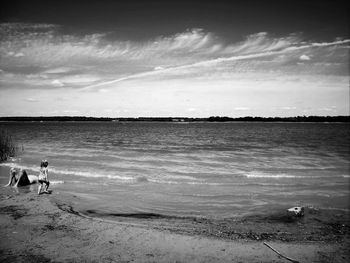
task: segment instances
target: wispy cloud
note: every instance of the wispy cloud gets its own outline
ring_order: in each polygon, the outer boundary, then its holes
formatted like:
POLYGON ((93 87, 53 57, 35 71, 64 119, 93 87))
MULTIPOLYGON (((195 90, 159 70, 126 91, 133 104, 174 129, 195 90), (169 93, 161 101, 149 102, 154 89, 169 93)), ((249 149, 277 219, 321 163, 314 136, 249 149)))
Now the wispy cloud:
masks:
POLYGON ((152 77, 187 77, 192 73, 195 77, 203 73, 207 75, 217 73, 227 75, 245 71, 263 71, 267 69, 278 71, 285 69, 289 71, 299 71, 297 61, 309 61, 313 56, 313 64, 309 64, 308 72, 324 70, 324 74, 335 71, 341 74, 346 71, 348 54, 346 49, 336 47, 349 45, 350 40, 338 40, 327 43, 315 43, 305 41, 300 34, 293 34, 283 37, 274 37, 265 32, 254 34, 246 37, 243 41, 236 43, 228 43, 214 34, 200 29, 193 29, 170 36, 163 36, 147 41, 139 42, 110 40, 108 34, 93 34, 81 36, 61 34, 58 26, 46 24, 8 24, 0 24, 0 54, 2 58, 0 67, 5 73, 2 79, 3 85, 20 82, 35 86, 56 88, 61 87, 81 88, 85 90, 99 89, 105 86, 128 80, 152 77), (323 66, 319 63, 339 63, 332 68, 323 66), (22 74, 25 68, 27 73, 22 74))
POLYGON ((305 108, 310 113, 326 112, 333 105, 337 106, 333 113, 348 112, 349 52, 350 39, 338 39, 328 42, 319 42, 306 40, 302 34, 291 34, 281 37, 273 36, 266 32, 262 32, 250 35, 239 42, 231 42, 203 29, 192 29, 169 36, 161 36, 145 41, 130 41, 118 40, 105 33, 83 35, 63 34, 60 26, 47 24, 7 24, 0 24, 0 109, 4 114, 20 112, 15 106, 17 101, 29 102, 22 105, 30 105, 32 110, 38 114, 54 113, 63 114, 118 114, 138 116, 145 114, 154 115, 181 115, 220 114, 231 115, 238 114, 269 115, 276 112, 283 112, 291 114, 304 113, 305 108), (38 97, 33 97, 34 89, 46 91, 36 93, 38 97))
MULTIPOLYGON (((243 60, 250 60, 257 59, 279 55, 288 55, 290 61, 295 60, 295 52, 315 47, 325 47, 341 45, 345 44, 350 43, 350 40, 345 40, 343 41, 339 41, 327 43, 320 43, 323 45, 318 45, 318 43, 310 43, 309 45, 295 46, 291 49, 289 45, 285 49, 281 49, 282 45, 273 44, 269 46, 264 45, 260 50, 256 49, 257 53, 225 57, 216 58, 197 62, 189 64, 164 68, 157 68, 157 70, 152 70, 127 76, 104 82, 88 86, 83 89, 88 90, 92 88, 97 88, 101 86, 112 84, 120 82, 131 79, 140 78, 176 72, 180 70, 190 70, 194 68, 204 68, 213 66, 217 66, 219 64, 243 60), (273 46, 278 48, 276 51, 272 49, 273 46)), ((301 55, 298 59, 305 61, 309 61, 310 57, 305 55, 301 55)), ((342 66, 346 67, 346 63, 342 66)), ((285 58, 283 63, 286 63, 285 58)), ((272 61, 271 65, 272 64, 276 61, 272 61)))

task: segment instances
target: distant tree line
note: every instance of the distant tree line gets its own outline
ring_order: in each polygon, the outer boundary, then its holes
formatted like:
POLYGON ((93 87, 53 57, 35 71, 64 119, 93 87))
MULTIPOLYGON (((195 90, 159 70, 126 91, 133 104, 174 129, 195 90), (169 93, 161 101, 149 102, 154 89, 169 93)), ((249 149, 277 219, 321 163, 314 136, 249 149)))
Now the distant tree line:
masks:
POLYGON ((254 122, 349 122, 350 120, 350 116, 307 116, 285 117, 249 117, 251 116, 234 118, 228 117, 213 116, 208 118, 209 123, 210 122, 229 122, 233 121, 254 122))
POLYGON ((39 117, 0 117, 0 121, 13 121, 28 122, 55 121, 59 122, 76 121, 111 121, 114 119, 105 117, 98 118, 94 117, 76 116, 51 116, 47 117, 45 116, 41 116, 39 117))
POLYGON ((102 117, 69 116, 56 116, 46 117, 43 116, 39 117, 0 117, 0 121, 7 122, 15 121, 20 122, 44 122, 48 121, 55 122, 79 122, 83 121, 98 122, 100 121, 105 122, 111 121, 130 122, 350 122, 350 116, 307 116, 285 117, 250 117, 252 116, 234 118, 225 116, 212 116, 208 118, 200 118, 178 117, 146 117, 128 118, 120 117, 116 118, 102 117))

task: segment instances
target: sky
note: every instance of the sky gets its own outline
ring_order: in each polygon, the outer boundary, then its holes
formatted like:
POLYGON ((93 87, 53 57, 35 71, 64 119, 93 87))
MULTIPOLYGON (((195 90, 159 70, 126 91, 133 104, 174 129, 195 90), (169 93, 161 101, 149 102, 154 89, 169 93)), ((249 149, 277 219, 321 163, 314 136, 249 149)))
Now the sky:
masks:
POLYGON ((162 0, 94 1, 82 0, 68 1, 34 1, 3 0, 0 12, 0 116, 60 116, 131 117, 150 116, 195 117, 226 116, 235 117, 248 116, 349 115, 349 9, 344 1, 333 0, 237 1, 162 0))

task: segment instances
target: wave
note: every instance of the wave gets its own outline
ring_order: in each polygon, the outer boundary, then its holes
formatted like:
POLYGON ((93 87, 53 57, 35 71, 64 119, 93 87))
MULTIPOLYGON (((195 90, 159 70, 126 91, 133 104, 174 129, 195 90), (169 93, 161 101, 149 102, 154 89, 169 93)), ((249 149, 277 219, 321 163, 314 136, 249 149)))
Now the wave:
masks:
POLYGON ((64 184, 65 182, 66 181, 60 180, 53 180, 51 181, 50 179, 50 183, 53 184, 64 184))
MULTIPOLYGON (((188 175, 170 174, 166 174, 162 175, 158 174, 151 176, 140 175, 139 173, 135 173, 135 175, 117 175, 110 172, 102 172, 98 170, 100 172, 88 171, 81 171, 66 169, 58 169, 57 167, 51 166, 48 170, 55 174, 59 174, 65 176, 75 176, 89 178, 104 178, 131 183, 145 183, 149 182, 159 184, 168 184, 181 185, 179 184, 196 185, 221 186, 233 185, 252 186, 252 181, 242 182, 233 181, 229 182, 209 182, 205 180, 188 175)), ((301 178, 305 179, 320 178, 350 178, 350 176, 342 174, 343 175, 297 175, 280 173, 282 174, 270 174, 258 172, 254 172, 252 173, 235 175, 234 177, 246 178, 251 179, 257 178, 280 179, 286 179, 301 178)), ((12 168, 23 169, 27 170, 30 173, 39 173, 39 167, 35 165, 25 165, 14 162, 9 162, 7 163, 1 163, 0 166, 4 166, 12 168)), ((267 186, 272 186, 271 183, 267 186)))
MULTIPOLYGON (((227 185, 227 183, 213 183, 202 181, 197 178, 190 176, 172 175, 161 179, 159 178, 149 178, 145 176, 135 175, 134 177, 130 176, 122 176, 114 175, 103 173, 98 173, 83 171, 75 171, 64 169, 58 169, 54 167, 50 167, 49 171, 55 174, 68 175, 83 177, 92 178, 105 178, 123 181, 127 181, 131 183, 135 182, 138 183, 144 183, 148 182, 160 184, 172 184, 177 185, 181 184, 200 185, 227 185)), ((28 171, 39 172, 39 168, 36 166, 23 165, 15 163, 2 163, 0 166, 6 166, 12 168, 22 169, 28 171)))
POLYGON ((148 179, 149 182, 160 184, 167 184, 182 185, 186 184, 187 185, 203 185, 216 186, 220 186, 235 185, 235 183, 217 183, 213 182, 197 181, 191 181, 193 182, 187 181, 176 181, 172 180, 156 179, 148 179))
MULTIPOLYGON (((55 174, 68 175, 79 176, 83 177, 96 178, 107 178, 111 179, 128 180, 134 180, 137 178, 132 177, 122 176, 107 174, 101 174, 92 172, 80 171, 74 171, 70 170, 58 169, 54 167, 50 167, 52 168, 49 168, 49 171, 55 174)), ((11 163, 2 163, 0 166, 4 166, 12 168, 23 169, 23 170, 39 172, 39 168, 36 166, 23 165, 19 164, 11 163)))
MULTIPOLYGON (((134 176, 122 176, 105 173, 100 173, 84 171, 76 171, 65 169, 58 169, 55 167, 50 167, 49 172, 66 176, 68 175, 75 176, 90 178, 105 178, 123 181, 142 183, 151 182, 155 183, 172 184, 178 184, 187 183, 193 183, 187 180, 197 180, 196 178, 188 176, 178 176, 176 175, 172 176, 168 179, 151 179, 145 176, 136 175, 134 176), (183 182, 179 181, 173 181, 170 179, 180 179, 184 180, 183 182)), ((0 166, 2 166, 26 170, 31 172, 35 172, 39 173, 39 168, 36 166, 25 165, 14 163, 2 163, 0 166)))
POLYGON ((267 174, 257 173, 253 173, 251 174, 246 174, 245 177, 250 178, 270 178, 274 179, 287 178, 302 178, 306 179, 319 178, 347 178, 350 176, 344 175, 312 175, 308 176, 302 175, 281 174, 267 174))
POLYGON ((102 173, 98 173, 82 171, 63 170, 58 169, 54 168, 49 169, 54 173, 58 174, 67 175, 71 175, 84 177, 93 178, 106 178, 110 179, 129 180, 135 180, 135 178, 133 177, 122 176, 107 174, 102 173))
POLYGON ((284 174, 274 174, 276 175, 270 174, 249 174, 245 175, 245 177, 250 178, 302 178, 306 176, 299 176, 284 174))

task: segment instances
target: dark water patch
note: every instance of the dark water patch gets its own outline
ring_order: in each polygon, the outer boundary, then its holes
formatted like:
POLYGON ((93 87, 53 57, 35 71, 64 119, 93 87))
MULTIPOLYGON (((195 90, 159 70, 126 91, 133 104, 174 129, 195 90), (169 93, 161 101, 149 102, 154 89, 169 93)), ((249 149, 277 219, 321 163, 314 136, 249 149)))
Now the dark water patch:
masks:
POLYGON ((84 216, 90 217, 103 218, 107 218, 111 219, 116 218, 123 218, 144 219, 185 219, 179 217, 154 213, 141 212, 139 213, 112 213, 89 209, 87 210, 80 210, 78 211, 74 209, 71 205, 59 203, 56 203, 57 207, 63 211, 76 215, 86 217, 84 216))
POLYGON ((138 219, 180 219, 179 217, 173 216, 165 215, 154 213, 141 212, 139 213, 112 213, 102 212, 95 210, 84 210, 86 211, 81 211, 82 214, 94 217, 100 217, 102 218, 107 217, 111 218, 112 217, 133 218, 138 219))

